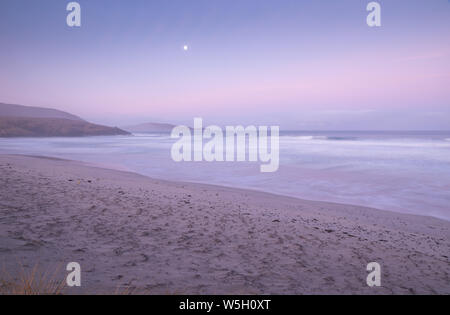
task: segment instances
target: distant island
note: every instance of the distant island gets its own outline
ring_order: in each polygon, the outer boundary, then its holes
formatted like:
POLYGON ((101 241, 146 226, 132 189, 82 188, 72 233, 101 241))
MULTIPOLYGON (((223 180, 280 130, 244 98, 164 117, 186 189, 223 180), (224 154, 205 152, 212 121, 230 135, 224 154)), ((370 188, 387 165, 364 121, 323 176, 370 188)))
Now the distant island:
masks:
POLYGON ((89 123, 79 117, 69 113, 53 109, 0 103, 0 137, 68 137, 99 136, 126 135, 130 133, 115 127, 111 127, 89 123))
POLYGON ((121 127, 125 130, 132 133, 170 133, 176 126, 171 124, 161 123, 145 123, 141 124, 129 126, 121 127))

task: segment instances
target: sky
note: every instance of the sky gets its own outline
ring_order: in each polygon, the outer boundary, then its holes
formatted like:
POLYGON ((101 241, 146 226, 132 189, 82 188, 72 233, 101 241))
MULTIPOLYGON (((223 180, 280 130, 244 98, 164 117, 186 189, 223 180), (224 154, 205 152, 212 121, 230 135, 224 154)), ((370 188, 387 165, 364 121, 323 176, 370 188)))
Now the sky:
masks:
POLYGON ((68 0, 1 0, 0 5, 0 102, 55 108, 73 113, 94 122, 120 126, 144 122, 192 123, 194 117, 202 117, 207 124, 265 124, 280 125, 283 129, 312 130, 450 130, 450 0, 398 0, 380 1, 382 26, 371 28, 366 23, 368 0, 213 0, 78 0, 81 7, 81 28, 70 28, 66 23, 68 0))

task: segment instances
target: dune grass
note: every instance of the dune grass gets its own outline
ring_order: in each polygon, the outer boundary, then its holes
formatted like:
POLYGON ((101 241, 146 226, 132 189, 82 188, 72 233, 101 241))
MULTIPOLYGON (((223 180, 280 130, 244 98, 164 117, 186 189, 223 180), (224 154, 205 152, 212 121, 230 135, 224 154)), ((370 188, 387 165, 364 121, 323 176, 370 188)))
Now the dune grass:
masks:
POLYGON ((53 272, 44 271, 36 264, 32 269, 27 271, 21 265, 18 277, 12 277, 9 273, 2 271, 0 275, 0 295, 59 295, 64 294, 65 280, 59 280, 57 276, 59 269, 58 269, 53 272))

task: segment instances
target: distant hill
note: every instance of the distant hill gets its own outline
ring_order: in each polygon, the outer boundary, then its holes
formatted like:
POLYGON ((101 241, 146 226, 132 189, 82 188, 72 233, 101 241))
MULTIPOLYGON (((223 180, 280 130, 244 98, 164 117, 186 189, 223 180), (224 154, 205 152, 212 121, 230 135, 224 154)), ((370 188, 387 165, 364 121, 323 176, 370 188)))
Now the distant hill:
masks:
POLYGON ((0 103, 0 137, 66 137, 112 135, 126 135, 130 133, 118 128, 114 128, 90 123, 76 116, 69 113, 53 109, 0 103))
POLYGON ((80 121, 84 121, 79 117, 71 114, 60 110, 46 108, 25 106, 21 105, 17 105, 0 103, 0 117, 16 117, 39 118, 59 118, 80 121))
POLYGON ((160 123, 144 123, 142 124, 141 124, 130 126, 123 127, 121 128, 129 132, 136 133, 169 133, 174 129, 175 125, 160 123))
POLYGON ((93 136, 124 135, 128 135, 129 133, 118 128, 109 127, 100 125, 92 124, 82 120, 78 120, 58 118, 39 118, 17 117, 0 117, 0 137, 70 137, 93 136))

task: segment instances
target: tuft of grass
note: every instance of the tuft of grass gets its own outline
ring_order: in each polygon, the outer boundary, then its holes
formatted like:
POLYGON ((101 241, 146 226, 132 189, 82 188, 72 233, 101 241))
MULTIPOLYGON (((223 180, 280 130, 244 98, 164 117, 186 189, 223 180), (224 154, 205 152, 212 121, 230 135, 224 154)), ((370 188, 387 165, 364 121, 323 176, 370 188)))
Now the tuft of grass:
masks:
MULTIPOLYGON (((59 295, 70 294, 67 289, 65 278, 61 280, 57 280, 65 273, 60 273, 61 268, 57 268, 52 272, 42 271, 37 263, 31 270, 25 270, 22 264, 19 264, 20 270, 17 276, 12 277, 4 269, 0 271, 0 295, 59 295)), ((76 293, 77 294, 100 295, 173 295, 173 296, 186 295, 187 293, 182 290, 166 290, 160 293, 153 292, 149 289, 141 289, 131 286, 117 286, 114 292, 112 291, 102 292, 105 290, 95 290, 91 293, 85 291, 76 293)), ((235 291, 231 294, 240 295, 254 295, 259 294, 244 289, 235 291)))
POLYGON ((52 273, 40 270, 38 265, 36 265, 29 271, 25 271, 21 265, 21 270, 18 279, 14 279, 9 275, 3 271, 0 280, 0 295, 59 295, 63 294, 65 284, 65 280, 57 280, 58 269, 52 273))
POLYGON ((135 288, 129 287, 120 287, 118 286, 115 291, 114 294, 115 295, 126 295, 124 296, 132 295, 136 294, 135 288))

